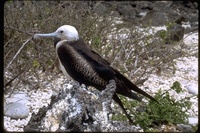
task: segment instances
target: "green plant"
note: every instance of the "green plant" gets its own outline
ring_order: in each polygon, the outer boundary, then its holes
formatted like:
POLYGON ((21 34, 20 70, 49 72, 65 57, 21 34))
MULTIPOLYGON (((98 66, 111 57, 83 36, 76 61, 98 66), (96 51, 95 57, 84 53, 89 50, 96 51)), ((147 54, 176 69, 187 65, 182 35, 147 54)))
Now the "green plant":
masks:
MULTIPOLYGON (((149 129, 150 128, 158 126, 163 124, 168 125, 172 124, 174 125, 182 123, 184 124, 188 124, 187 118, 188 118, 187 110, 191 108, 191 106, 190 97, 185 98, 178 100, 177 101, 174 97, 170 96, 170 91, 174 91, 178 94, 184 91, 181 87, 180 83, 176 81, 173 84, 169 90, 164 90, 163 92, 160 88, 157 93, 156 93, 154 97, 158 102, 159 100, 159 104, 153 101, 149 101, 149 103, 144 106, 144 105, 141 106, 138 102, 134 101, 129 101, 125 98, 124 97, 120 97, 124 103, 127 108, 129 109, 130 113, 130 114, 134 114, 134 116, 135 124, 139 124, 144 130, 144 131, 148 131, 149 129), (144 109, 141 111, 136 111, 138 110, 132 107, 137 107, 135 106, 140 106, 144 109)), ((118 120, 123 120, 121 114, 118 114, 118 120)), ((116 121, 117 119, 117 114, 113 117, 116 121)))

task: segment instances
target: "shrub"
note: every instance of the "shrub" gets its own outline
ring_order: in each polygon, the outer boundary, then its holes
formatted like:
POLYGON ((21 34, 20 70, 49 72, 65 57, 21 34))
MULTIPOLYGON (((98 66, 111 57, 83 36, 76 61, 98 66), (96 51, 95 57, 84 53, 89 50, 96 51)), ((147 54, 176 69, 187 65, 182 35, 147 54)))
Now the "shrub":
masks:
MULTIPOLYGON (((185 97, 179 100, 177 100, 172 96, 170 96, 169 92, 173 90, 177 93, 177 95, 183 92, 183 90, 181 87, 180 83, 176 81, 173 84, 169 90, 166 90, 162 91, 162 89, 158 89, 160 90, 155 94, 154 98, 158 101, 159 101, 159 104, 153 101, 149 101, 146 105, 141 105, 136 101, 127 101, 127 99, 121 97, 125 105, 129 110, 130 114, 134 114, 134 117, 135 123, 140 125, 144 130, 145 131, 149 131, 152 127, 156 129, 157 125, 159 127, 164 124, 165 125, 169 125, 184 124, 188 124, 188 117, 189 117, 188 113, 187 113, 190 108, 191 110, 191 105, 190 98, 193 96, 189 97, 185 97), (136 105, 140 107, 138 108, 134 108, 134 109, 131 107, 136 107, 136 105)), ((114 120, 126 120, 126 118, 120 114, 116 115, 116 113, 113 117, 114 120)))

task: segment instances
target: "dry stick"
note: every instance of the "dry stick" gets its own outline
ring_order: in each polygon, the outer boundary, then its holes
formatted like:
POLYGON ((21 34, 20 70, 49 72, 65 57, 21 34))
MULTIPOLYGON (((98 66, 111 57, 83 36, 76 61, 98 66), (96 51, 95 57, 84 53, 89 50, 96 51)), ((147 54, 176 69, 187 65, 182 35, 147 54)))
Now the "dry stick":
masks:
POLYGON ((24 72, 24 70, 22 71, 9 81, 6 83, 5 82, 4 89, 5 91, 5 87, 12 83, 14 80, 24 72))
MULTIPOLYGON (((5 89, 6 85, 9 85, 11 83, 24 72, 31 67, 31 65, 29 62, 27 67, 26 65, 22 70, 21 72, 8 82, 6 84, 4 87, 4 91, 7 91, 5 90, 6 88, 5 89)), ((11 96, 18 85, 21 81, 20 79, 18 82, 17 80, 17 83, 13 85, 12 91, 11 89, 10 92, 8 93, 10 93, 8 97, 8 98, 11 97, 11 96)))
POLYGON ((27 67, 29 69, 31 65, 30 63, 26 63, 29 64, 25 66, 20 73, 19 73, 15 76, 13 77, 15 78, 13 78, 9 81, 6 83, 5 82, 4 88, 5 90, 5 87, 12 83, 15 79, 21 75, 26 69, 27 71, 27 67))
POLYGON ((32 38, 31 36, 28 40, 27 38, 27 41, 23 43, 23 44, 16 54, 15 55, 11 61, 7 66, 4 71, 6 71, 8 68, 12 63, 18 55, 23 48, 32 38))

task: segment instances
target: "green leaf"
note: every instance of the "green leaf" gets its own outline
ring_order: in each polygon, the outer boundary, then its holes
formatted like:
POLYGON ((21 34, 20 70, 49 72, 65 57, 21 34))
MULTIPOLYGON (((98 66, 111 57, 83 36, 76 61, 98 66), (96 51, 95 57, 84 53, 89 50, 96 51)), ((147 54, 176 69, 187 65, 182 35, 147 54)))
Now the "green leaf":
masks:
POLYGON ((173 85, 174 86, 170 87, 178 93, 182 92, 183 91, 179 82, 177 81, 176 80, 173 84, 173 85))

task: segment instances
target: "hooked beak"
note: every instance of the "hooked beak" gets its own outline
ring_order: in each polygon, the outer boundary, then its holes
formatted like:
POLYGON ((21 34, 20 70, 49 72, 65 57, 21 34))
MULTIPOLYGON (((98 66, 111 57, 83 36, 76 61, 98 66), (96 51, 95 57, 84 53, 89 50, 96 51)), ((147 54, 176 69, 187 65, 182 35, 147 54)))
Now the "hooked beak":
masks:
POLYGON ((58 37, 58 34, 55 32, 51 33, 43 34, 36 34, 32 37, 35 39, 37 39, 41 37, 51 37, 55 38, 58 37))

